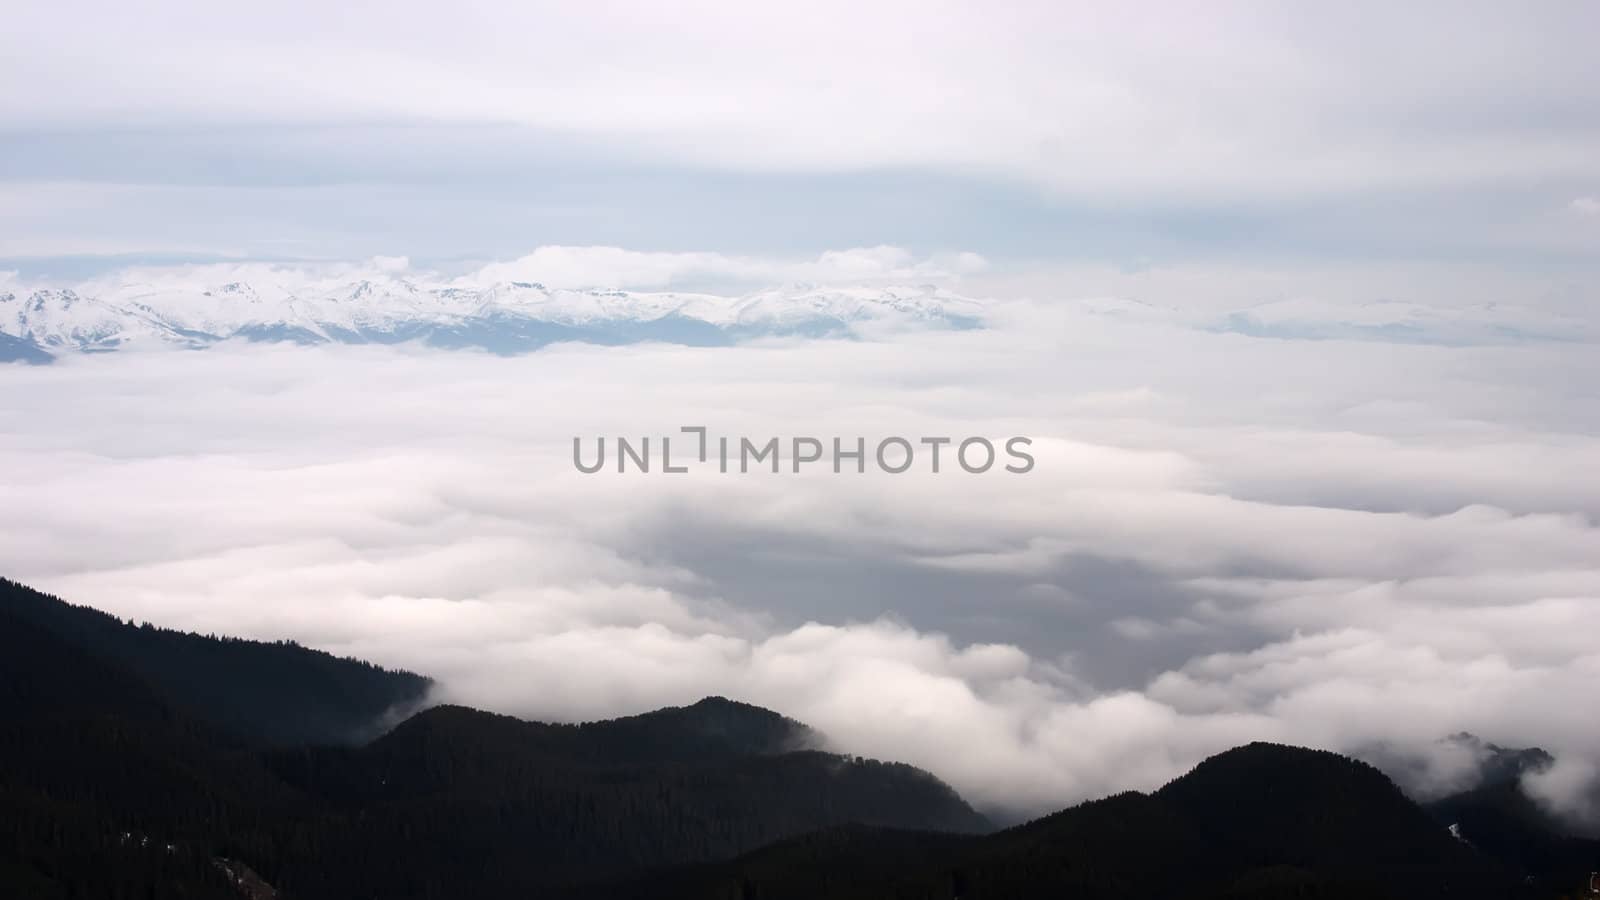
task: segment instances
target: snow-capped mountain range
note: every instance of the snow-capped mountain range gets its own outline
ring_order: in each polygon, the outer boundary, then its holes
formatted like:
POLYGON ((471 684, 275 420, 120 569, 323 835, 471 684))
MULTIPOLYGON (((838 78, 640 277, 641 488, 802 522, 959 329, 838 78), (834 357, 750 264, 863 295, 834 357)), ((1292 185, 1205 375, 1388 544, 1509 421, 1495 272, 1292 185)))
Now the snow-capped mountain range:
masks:
POLYGON ((734 297, 692 293, 554 289, 532 281, 483 284, 420 281, 402 277, 370 277, 353 280, 298 283, 229 281, 221 284, 134 282, 20 290, 0 285, 0 359, 43 361, 67 352, 99 352, 134 347, 171 346, 197 348, 232 339, 310 343, 395 343, 411 341, 512 353, 563 341, 615 344, 655 341, 714 346, 769 336, 855 336, 880 329, 978 327, 983 321, 984 305, 934 286, 826 288, 795 284, 734 297))
MULTIPOLYGON (((163 347, 200 348, 230 340, 389 344, 411 342, 516 354, 561 341, 613 345, 652 341, 701 346, 726 345, 763 337, 860 337, 914 330, 974 328, 1008 323, 1006 306, 981 302, 933 285, 824 287, 800 283, 733 296, 675 291, 552 288, 538 282, 443 277, 366 268, 318 271, 261 266, 131 271, 69 287, 20 285, 11 273, 0 273, 0 361, 48 362, 60 354, 163 347)), ((1052 303, 1054 309, 1092 319, 1167 326, 1277 340, 1336 340, 1462 345, 1600 341, 1596 320, 1544 309, 1495 303, 1448 307, 1389 301, 1338 303, 1291 297, 1229 310, 1194 310, 1111 297, 1052 303)))

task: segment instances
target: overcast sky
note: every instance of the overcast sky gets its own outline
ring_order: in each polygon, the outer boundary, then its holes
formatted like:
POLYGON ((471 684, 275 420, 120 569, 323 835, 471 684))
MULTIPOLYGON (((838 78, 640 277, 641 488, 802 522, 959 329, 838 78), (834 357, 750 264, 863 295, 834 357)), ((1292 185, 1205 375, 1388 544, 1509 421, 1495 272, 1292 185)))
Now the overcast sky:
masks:
POLYGON ((1270 261, 1485 260, 1522 269, 1592 269, 1600 217, 1600 64, 1592 48, 1600 11, 1590 2, 1246 3, 835 3, 420 3, 122 4, 66 0, 11 9, 0 42, 0 262, 33 270, 86 264, 86 256, 499 259, 548 243, 788 254, 891 243, 925 253, 973 251, 1000 261, 1091 261, 1137 267, 1222 259, 1259 266, 1270 261))
POLYGON ((557 346, 515 358, 418 348, 252 346, 86 355, 0 370, 0 564, 6 575, 130 616, 201 630, 299 641, 436 675, 442 698, 533 717, 589 719, 722 693, 816 724, 842 749, 926 765, 982 805, 1031 813, 1121 788, 1152 788, 1213 751, 1256 738, 1419 755, 1418 791, 1458 786, 1472 761, 1437 739, 1465 728, 1507 745, 1542 744, 1562 761, 1531 789, 1558 806, 1578 808, 1600 772, 1600 725, 1588 712, 1600 666, 1600 315, 1600 6, 1593 3, 1207 4, 681 3, 110 4, 65 1, 10 9, 0 37, 0 290, 71 284, 92 295, 133 277, 191 284, 311 272, 635 288, 932 282, 991 302, 988 328, 856 341, 782 339, 727 348, 557 346), (570 466, 572 436, 660 435, 697 423, 734 436, 1030 435, 1039 464, 1027 475, 582 476, 570 466), (1287 318, 1270 337, 1216 324, 1266 301, 1287 318), (1405 340, 1365 330, 1382 299, 1408 305, 1405 340))

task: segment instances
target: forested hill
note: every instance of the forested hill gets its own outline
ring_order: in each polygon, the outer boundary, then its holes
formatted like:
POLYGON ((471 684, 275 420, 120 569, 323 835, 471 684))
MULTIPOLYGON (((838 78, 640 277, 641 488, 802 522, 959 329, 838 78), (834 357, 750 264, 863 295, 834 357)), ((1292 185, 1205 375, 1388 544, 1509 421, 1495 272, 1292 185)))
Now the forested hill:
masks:
POLYGON ((249 869, 291 900, 548 896, 555 890, 582 893, 623 873, 728 859, 768 843, 848 823, 972 832, 990 825, 945 784, 913 767, 810 750, 817 737, 805 726, 764 709, 719 698, 622 719, 578 725, 538 724, 456 706, 428 708, 364 745, 311 742, 263 747, 237 737, 282 736, 270 723, 241 728, 240 719, 287 715, 308 691, 396 678, 420 687, 426 681, 291 646, 209 638, 128 624, 7 582, 0 620, 0 898, 220 897, 237 895, 236 874, 249 869), (222 690, 196 693, 193 681, 244 681, 228 705, 215 703, 222 690))
POLYGON ((298 798, 234 740, 172 708, 157 692, 132 673, 0 605, 0 897, 33 900, 176 897, 218 900, 239 896, 212 860, 269 844, 265 823, 299 807, 298 798))
POLYGON ((842 900, 1007 900, 1014 898, 1072 897, 1081 900, 1181 900, 1185 898, 1321 898, 1327 900, 1438 898, 1556 898, 1582 882, 1567 873, 1542 873, 1530 884, 1506 862, 1457 840, 1374 768, 1335 754, 1278 745, 1252 744, 1216 756, 1154 794, 1127 793, 1089 802, 996 834, 968 838, 876 829, 840 829, 778 844, 719 866, 684 869, 611 885, 605 896, 617 900, 807 900, 818 897, 842 900))
POLYGON ((43 629, 101 659, 120 665, 156 689, 165 700, 249 743, 263 747, 319 743, 356 743, 371 738, 424 703, 431 681, 409 672, 387 670, 363 661, 338 657, 289 642, 264 642, 200 635, 143 624, 137 626, 90 607, 74 605, 9 580, 0 579, 0 609, 43 629))
POLYGON ((1509 861, 1524 877, 1546 878, 1569 884, 1593 871, 1600 871, 1600 840, 1591 822, 1586 828, 1559 819, 1529 797, 1515 777, 1491 778, 1471 790, 1430 803, 1427 808, 1436 821, 1454 828, 1464 841, 1488 854, 1509 861))
MULTIPOLYGON (((926 773, 908 766, 808 750, 751 754, 719 753, 703 758, 635 758, 602 730, 531 724, 456 706, 424 711, 378 741, 359 749, 313 749, 272 753, 267 764, 285 782, 311 797, 330 814, 325 826, 310 830, 320 855, 344 862, 317 872, 314 883, 286 873, 283 884, 315 897, 457 897, 534 896, 543 890, 581 886, 624 872, 727 859, 777 840, 844 823, 973 832, 989 825, 948 787, 926 773), (415 846, 426 847, 426 862, 398 851, 415 846), (429 877, 448 875, 437 888, 427 887, 429 877)), ((664 733, 649 743, 681 746, 670 732, 664 733)))
POLYGON ((573 725, 535 723, 458 706, 427 708, 370 741, 351 743, 347 729, 327 731, 335 740, 282 744, 278 725, 249 723, 251 716, 292 717, 296 702, 323 703, 327 722, 390 707, 398 684, 424 689, 426 680, 286 645, 201 637, 128 624, 6 582, 0 609, 0 897, 32 900, 278 897, 287 900, 444 900, 511 897, 611 900, 1004 900, 1051 897, 1103 900, 1435 898, 1439 900, 1546 900, 1582 896, 1588 872, 1600 868, 1600 843, 1571 835, 1516 790, 1516 771, 1423 810, 1373 767, 1332 753, 1256 743, 1218 754, 1154 793, 1126 793, 1085 803, 999 833, 943 782, 913 767, 821 752, 815 732, 774 712, 720 698, 616 720, 573 725), (207 680, 236 685, 233 693, 195 687, 207 680))
POLYGON ((438 706, 405 722, 374 743, 373 750, 385 752, 426 741, 448 742, 459 752, 513 748, 517 754, 542 754, 584 763, 613 765, 710 762, 752 756, 766 756, 819 747, 822 739, 808 726, 766 709, 718 697, 708 697, 688 707, 670 707, 634 716, 575 724, 546 724, 491 714, 459 706, 438 706))

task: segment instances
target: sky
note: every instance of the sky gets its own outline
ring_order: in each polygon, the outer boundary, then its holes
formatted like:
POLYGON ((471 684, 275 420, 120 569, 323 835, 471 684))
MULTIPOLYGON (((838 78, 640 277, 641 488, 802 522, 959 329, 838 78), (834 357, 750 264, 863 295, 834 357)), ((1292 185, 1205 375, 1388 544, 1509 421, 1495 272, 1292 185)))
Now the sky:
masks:
POLYGON ((1485 261, 1535 272, 1592 273, 1600 212, 1600 71, 1591 47, 1600 16, 1592 3, 1222 3, 1180 10, 1170 4, 825 2, 812 4, 456 3, 447 12, 430 4, 117 4, 75 1, 23 4, 0 39, 0 265, 43 271, 132 259, 408 257, 429 262, 510 258, 546 244, 795 255, 887 243, 925 253, 971 251, 1006 263, 1087 262, 1134 268, 1222 261, 1246 265, 1410 260, 1485 261))
POLYGON ((716 348, 562 345, 512 357, 425 348, 255 345, 62 356, 53 366, 0 368, 0 565, 8 576, 129 616, 199 630, 299 641, 436 676, 440 698, 536 718, 588 719, 721 694, 763 704, 821 728, 838 749, 926 766, 985 808, 1027 815, 1119 789, 1155 787, 1210 753, 1257 738, 1417 759, 1408 787, 1422 795, 1468 784, 1475 759, 1443 737, 1466 729, 1505 746, 1544 745, 1559 763, 1525 787, 1556 809, 1587 816, 1600 780, 1600 727, 1585 713, 1600 666, 1600 370, 1600 60, 1594 3, 1216 4, 657 4, 109 4, 25 3, 0 36, 0 290, 70 285, 92 296, 133 280, 410 278, 736 293, 770 285, 934 283, 987 304, 986 327, 847 340, 787 338, 716 348), (665 435, 698 423, 732 436, 1031 436, 1038 465, 1027 474, 585 476, 571 467, 572 437, 665 435), (1371 326, 1398 309, 1416 327, 1402 335, 1371 326))

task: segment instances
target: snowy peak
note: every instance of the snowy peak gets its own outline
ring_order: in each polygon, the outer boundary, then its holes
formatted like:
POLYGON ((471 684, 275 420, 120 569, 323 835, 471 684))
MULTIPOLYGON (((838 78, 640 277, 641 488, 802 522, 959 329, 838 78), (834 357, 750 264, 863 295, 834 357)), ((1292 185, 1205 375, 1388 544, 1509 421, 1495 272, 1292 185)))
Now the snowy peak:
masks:
POLYGON ((70 289, 43 289, 21 296, 11 293, 0 295, 0 332, 48 351, 67 349, 87 351, 112 350, 129 341, 146 338, 163 330, 138 309, 120 308, 92 297, 83 296, 70 289))
POLYGON ((981 304, 930 286, 911 288, 855 288, 829 289, 806 285, 760 292, 738 301, 736 316, 741 324, 803 326, 808 322, 823 321, 850 323, 885 322, 912 322, 973 327, 981 323, 983 311, 981 304))
POLYGON ((0 294, 0 358, 33 359, 40 354, 105 351, 130 346, 201 347, 231 339, 320 343, 393 343, 416 341, 451 347, 476 347, 504 353, 521 352, 564 340, 617 345, 651 340, 710 345, 781 335, 855 337, 882 330, 980 327, 984 316, 983 304, 932 286, 833 288, 797 284, 736 297, 680 292, 638 292, 598 289, 553 289, 537 282, 435 283, 382 275, 354 280, 305 280, 289 285, 273 279, 206 284, 180 280, 159 283, 131 281, 0 294))

